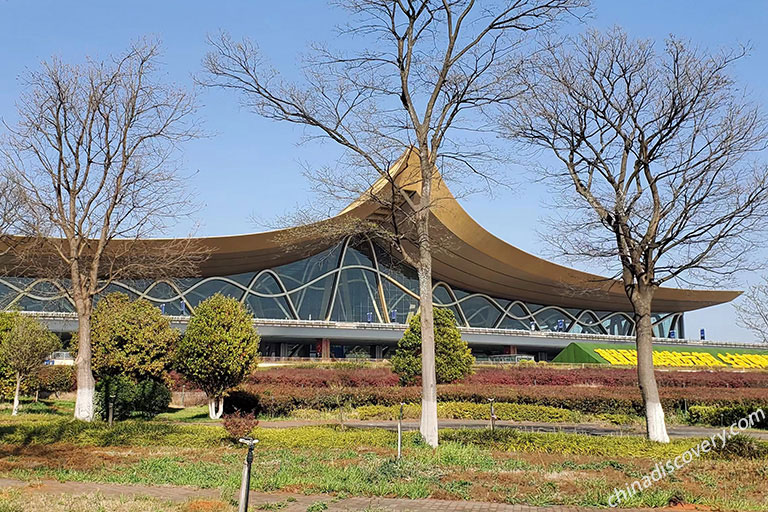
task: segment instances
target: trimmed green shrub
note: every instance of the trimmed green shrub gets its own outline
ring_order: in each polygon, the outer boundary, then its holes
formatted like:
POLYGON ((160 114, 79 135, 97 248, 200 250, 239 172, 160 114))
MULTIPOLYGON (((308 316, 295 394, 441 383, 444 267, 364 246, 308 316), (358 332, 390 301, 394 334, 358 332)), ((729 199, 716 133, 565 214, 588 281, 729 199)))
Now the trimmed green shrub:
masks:
POLYGON ((743 434, 737 434, 726 441, 724 445, 718 441, 709 453, 711 457, 726 459, 763 459, 768 458, 768 443, 756 439, 750 436, 743 434))
POLYGON ((4 319, 5 327, 10 324, 10 329, 4 329, 0 341, 0 357, 6 367, 15 376, 13 415, 17 415, 22 386, 25 382, 32 384, 41 369, 46 358, 61 346, 61 340, 45 326, 32 317, 15 314, 6 315, 4 319))
POLYGON ((74 390, 76 383, 74 366, 64 366, 59 365, 55 366, 46 366, 41 369, 35 379, 35 384, 40 391, 55 394, 57 395, 62 392, 66 392, 74 390))
MULTIPOLYGON (((461 380, 472 373, 472 366, 475 360, 467 344, 462 338, 452 311, 444 308, 434 308, 435 364, 437 384, 449 383, 461 380)), ((393 371, 399 376, 401 384, 405 385, 413 383, 421 374, 421 332, 420 315, 415 315, 409 322, 409 326, 399 341, 395 354, 391 360, 393 371)))
MULTIPOLYGON (((507 421, 558 422, 578 422, 583 418, 581 413, 545 406, 525 405, 501 402, 494 405, 494 411, 497 419, 507 421)), ((438 418, 451 419, 484 420, 490 420, 490 404, 482 404, 467 402, 439 402, 437 406, 438 418)), ((362 420, 373 419, 392 420, 397 419, 399 412, 399 405, 388 406, 370 405, 355 409, 358 418, 362 420)), ((416 419, 420 417, 422 407, 418 404, 405 404, 403 413, 405 419, 416 419)))
MULTIPOLYGON (((5 399, 12 398, 15 392, 15 388, 16 380, 15 373, 10 367, 3 357, 0 354, 0 398, 5 399)), ((15 312, 0 312, 0 341, 11 330, 14 320, 19 314, 15 312)))
POLYGON ((733 404, 735 405, 721 406, 694 405, 688 408, 688 419, 691 424, 700 424, 714 426, 729 426, 737 422, 741 419, 750 417, 750 415, 757 420, 752 426, 756 428, 768 428, 768 418, 766 417, 768 409, 768 404, 761 407, 749 404, 733 404), (756 414, 761 408, 765 414, 756 414))
POLYGON ((216 294, 201 302, 196 308, 177 351, 177 368, 184 376, 205 392, 209 400, 209 412, 211 418, 219 418, 223 412, 223 397, 226 392, 240 383, 256 364, 258 359, 259 337, 253 323, 253 318, 245 306, 235 299, 216 294))
POLYGON ((137 382, 147 379, 166 380, 173 360, 173 356, 180 334, 178 330, 171 328, 169 319, 163 316, 160 310, 145 299, 131 300, 130 296, 120 293, 110 293, 99 301, 93 313, 91 333, 93 356, 92 360, 94 376, 99 379, 123 374, 137 382))
POLYGON ((104 378, 98 382, 96 387, 95 406, 97 412, 105 421, 108 417, 109 395, 114 396, 113 405, 113 419, 122 420, 135 416, 151 418, 167 409, 171 401, 171 392, 164 384, 151 379, 146 379, 137 383, 124 376, 118 376, 104 378))

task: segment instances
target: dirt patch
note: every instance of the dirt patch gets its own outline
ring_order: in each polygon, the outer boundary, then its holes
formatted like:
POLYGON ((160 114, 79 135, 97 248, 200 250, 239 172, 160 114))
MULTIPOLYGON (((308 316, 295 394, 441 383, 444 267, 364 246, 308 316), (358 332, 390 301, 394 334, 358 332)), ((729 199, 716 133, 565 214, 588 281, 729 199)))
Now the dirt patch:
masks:
POLYGON ((703 505, 683 504, 680 504, 662 509, 665 511, 710 511, 714 510, 711 507, 703 505))
POLYGON ((181 512, 220 512, 233 510, 231 506, 221 501, 217 500, 195 500, 184 504, 181 508, 181 512))
POLYGON ((97 450, 75 445, 58 444, 54 445, 8 446, 0 445, 0 471, 10 471, 16 469, 31 469, 42 468, 87 470, 107 466, 130 463, 139 460, 140 456, 136 454, 116 453, 101 453, 97 450))
POLYGON ((42 468, 80 470, 84 471, 121 465, 128 465, 150 457, 170 456, 184 458, 190 461, 220 463, 224 454, 223 450, 203 450, 191 448, 161 447, 93 447, 57 443, 49 445, 36 445, 18 446, 0 445, 0 473, 20 469, 35 469, 42 468))

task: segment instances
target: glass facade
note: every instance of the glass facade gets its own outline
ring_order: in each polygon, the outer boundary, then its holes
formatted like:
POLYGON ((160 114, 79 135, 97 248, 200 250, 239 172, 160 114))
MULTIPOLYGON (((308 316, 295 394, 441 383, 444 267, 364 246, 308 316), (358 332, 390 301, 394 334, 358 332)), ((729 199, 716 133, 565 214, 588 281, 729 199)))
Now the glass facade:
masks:
MULTIPOLYGON (((349 239, 311 257, 281 266, 235 275, 155 281, 139 280, 112 283, 104 293, 118 291, 150 300, 170 315, 187 315, 201 301, 217 292, 234 297, 247 305, 257 318, 272 319, 316 320, 350 322, 405 323, 418 309, 418 282, 415 270, 396 260, 389 252, 370 240, 349 239)), ((556 331, 618 335, 632 335, 635 328, 630 313, 584 310, 498 298, 457 288, 443 282, 435 282, 433 286, 434 305, 451 309, 461 326, 487 328, 556 331)), ((0 307, 4 309, 16 308, 33 311, 70 312, 75 310, 60 284, 49 280, 29 278, 0 278, 0 307)), ((677 337, 683 337, 682 313, 655 313, 654 319, 655 336, 667 337, 673 329, 677 337)))

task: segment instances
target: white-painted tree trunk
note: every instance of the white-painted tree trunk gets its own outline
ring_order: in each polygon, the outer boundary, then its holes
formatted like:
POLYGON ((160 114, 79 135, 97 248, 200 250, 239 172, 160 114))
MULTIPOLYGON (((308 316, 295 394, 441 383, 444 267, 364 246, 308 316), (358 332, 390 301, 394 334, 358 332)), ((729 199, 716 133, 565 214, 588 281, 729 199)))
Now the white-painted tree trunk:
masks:
POLYGON ((647 434, 648 440, 664 443, 670 443, 666 428, 664 412, 660 400, 654 370, 652 344, 653 331, 651 315, 651 295, 647 296, 635 298, 633 302, 635 310, 635 319, 637 354, 637 368, 639 385, 645 408, 647 434))
POLYGON ((209 397, 208 401, 209 413, 209 418, 214 419, 220 419, 223 413, 224 397, 209 397))
POLYGON ((665 415, 662 406, 660 402, 648 402, 646 405, 646 413, 647 435, 650 440, 668 444, 670 441, 667 431, 665 421, 665 415))
MULTIPOLYGON (((425 442, 433 448, 438 446, 437 392, 436 385, 435 347, 431 288, 428 284, 429 292, 427 306, 420 308, 421 319, 422 365, 422 409, 420 423, 420 432, 425 442)), ((425 304, 424 292, 421 296, 421 304, 425 304)), ((419 269, 420 281, 424 281, 421 276, 422 269, 419 269)))
POLYGON ((91 369, 90 309, 85 303, 85 301, 79 301, 83 303, 78 308, 78 354, 75 362, 77 370, 76 371, 77 380, 76 401, 74 415, 75 419, 89 422, 93 420, 94 412, 95 381, 91 369))
POLYGON ((17 371, 16 378, 16 385, 14 399, 13 403, 12 416, 18 415, 19 404, 20 394, 21 376, 17 371))

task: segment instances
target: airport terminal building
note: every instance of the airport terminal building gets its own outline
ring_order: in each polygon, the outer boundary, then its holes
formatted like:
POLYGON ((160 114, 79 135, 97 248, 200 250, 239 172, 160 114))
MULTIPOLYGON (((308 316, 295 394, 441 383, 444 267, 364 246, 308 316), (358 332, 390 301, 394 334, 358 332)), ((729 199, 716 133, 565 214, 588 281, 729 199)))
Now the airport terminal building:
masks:
MULTIPOLYGON (((251 308, 262 337, 262 351, 266 357, 386 357, 401 335, 409 318, 419 311, 417 272, 386 244, 369 236, 325 237, 321 222, 316 230, 295 228, 244 235, 201 238, 196 241, 211 251, 195 277, 112 282, 108 291, 119 291, 152 301, 182 329, 198 302, 218 292, 236 298, 251 308)), ((465 212, 439 177, 433 187, 436 200, 429 229, 442 242, 433 257, 433 304, 451 309, 472 349, 479 357, 506 354, 530 354, 540 359, 550 359, 575 338, 627 343, 634 330, 631 308, 620 282, 572 269, 535 257, 498 238, 481 227, 465 212)), ((37 277, 0 277, 0 296, 3 308, 33 312, 61 332, 74 330, 74 307, 60 283, 37 277)), ((660 288, 653 302, 655 336, 680 340, 685 339, 684 312, 734 300, 740 292, 660 288)), ((363 196, 326 223, 347 218, 377 220, 382 216, 380 204, 363 196)), ((402 177, 417 166, 404 157, 390 171, 406 193, 418 194, 416 181, 402 177)), ((384 179, 373 188, 387 185, 384 179)))

